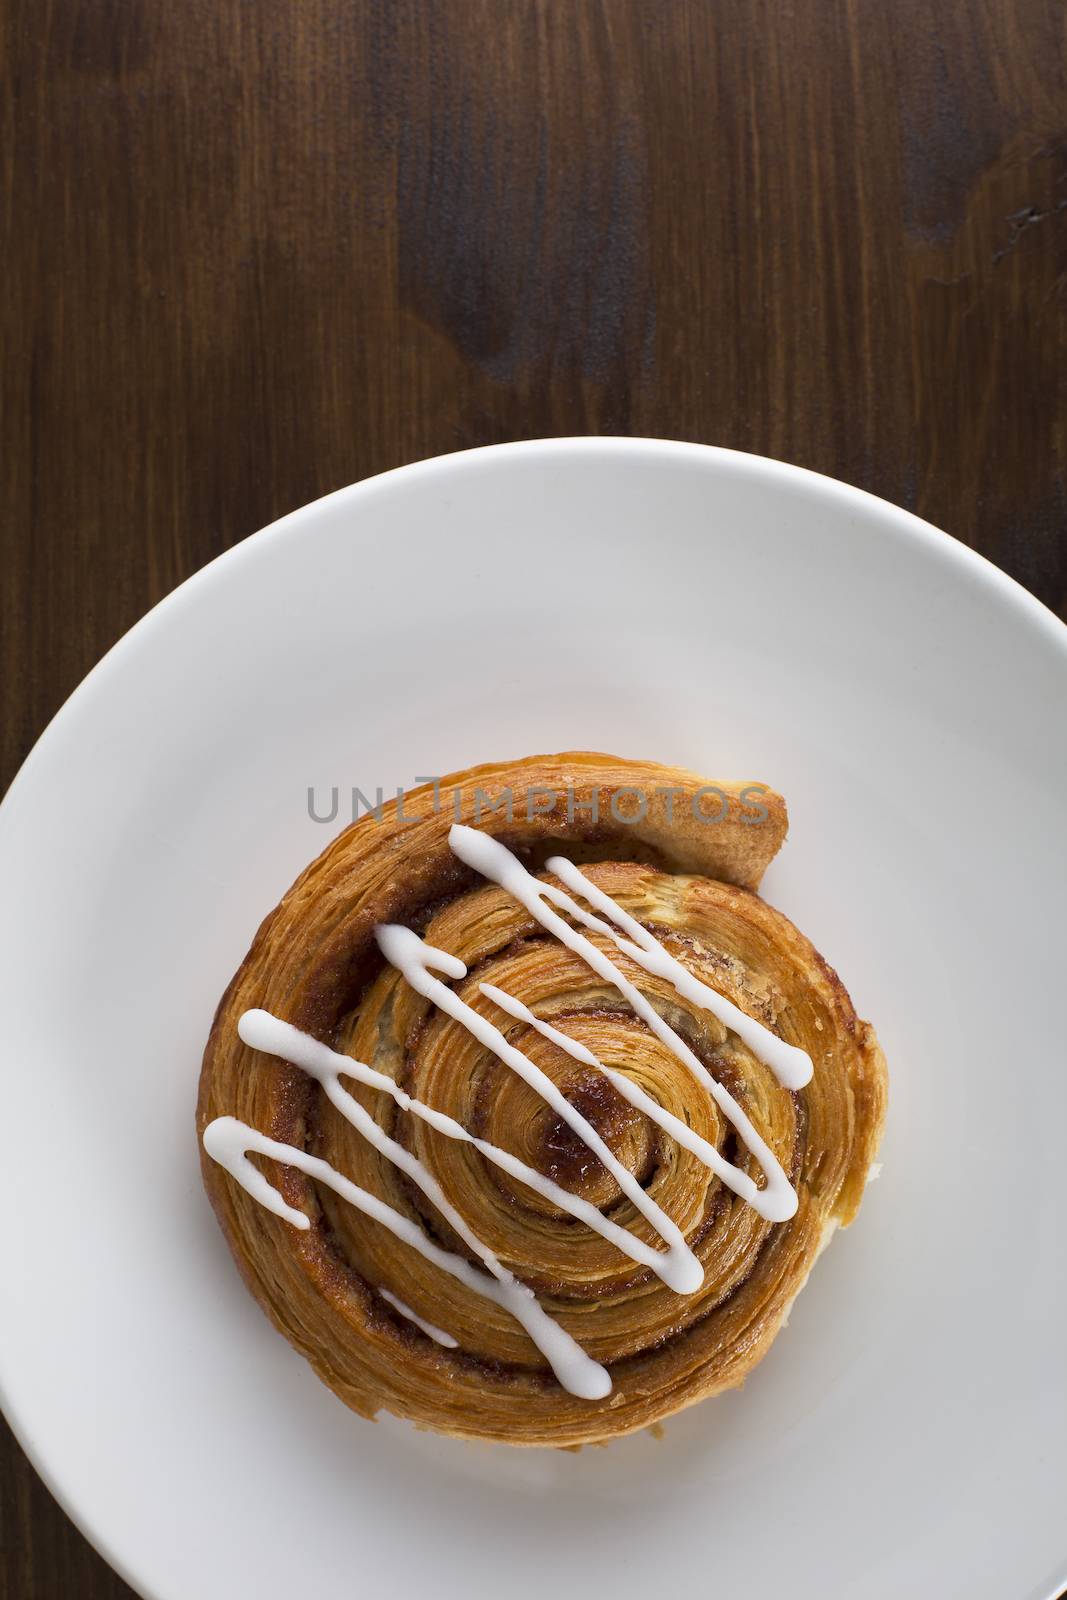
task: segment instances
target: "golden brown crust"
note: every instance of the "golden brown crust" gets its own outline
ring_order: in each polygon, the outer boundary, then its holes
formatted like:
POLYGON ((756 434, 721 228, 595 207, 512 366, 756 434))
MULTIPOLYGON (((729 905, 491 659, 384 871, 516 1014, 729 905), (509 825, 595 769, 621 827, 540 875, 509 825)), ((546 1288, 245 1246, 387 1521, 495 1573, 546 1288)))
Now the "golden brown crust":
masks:
POLYGON ((273 1320, 344 1401, 365 1416, 384 1408, 443 1432, 529 1444, 573 1445, 622 1435, 742 1380, 769 1346, 832 1223, 848 1224, 856 1212, 885 1113, 885 1065, 869 1025, 858 1021, 841 982, 802 935, 753 892, 787 830, 782 798, 659 766, 581 752, 476 768, 404 797, 402 822, 394 806, 349 828, 304 872, 263 925, 219 1007, 204 1056, 197 1124, 233 1114, 273 1137, 311 1150, 458 1249, 463 1247, 416 1189, 364 1143, 301 1073, 242 1045, 235 1024, 245 1008, 262 1006, 398 1079, 405 1088, 583 1196, 643 1238, 655 1238, 610 1177, 528 1087, 381 963, 372 935, 379 921, 404 921, 468 964, 457 990, 539 1063, 684 1231, 706 1271, 698 1294, 681 1298, 606 1242, 485 1162, 473 1148, 443 1139, 367 1089, 357 1095, 382 1125, 429 1165, 458 1211, 596 1360, 610 1366, 614 1392, 603 1402, 580 1401, 562 1390, 521 1328, 504 1312, 450 1278, 295 1170, 266 1163, 272 1183, 313 1221, 305 1234, 266 1212, 205 1156, 204 1182, 245 1279, 273 1320), (797 1185, 801 1206, 791 1223, 770 1226, 593 1074, 523 1025, 504 1018, 478 991, 479 980, 495 981, 640 1083, 732 1159, 741 1160, 732 1130, 681 1065, 580 960, 551 939, 508 894, 475 878, 452 857, 446 838, 458 808, 461 819, 495 834, 537 869, 555 849, 583 861, 590 876, 718 990, 814 1056, 816 1075, 805 1091, 789 1095, 726 1029, 613 950, 612 956, 742 1103, 797 1185), (384 1287, 460 1340, 458 1352, 443 1350, 390 1310, 375 1288, 384 1287), (640 790, 647 803, 640 821, 618 821, 627 803, 620 790, 640 790), (530 812, 518 797, 531 788, 555 793, 530 812), (510 790, 513 814, 488 806, 510 790), (699 820, 701 806, 724 820, 699 820))

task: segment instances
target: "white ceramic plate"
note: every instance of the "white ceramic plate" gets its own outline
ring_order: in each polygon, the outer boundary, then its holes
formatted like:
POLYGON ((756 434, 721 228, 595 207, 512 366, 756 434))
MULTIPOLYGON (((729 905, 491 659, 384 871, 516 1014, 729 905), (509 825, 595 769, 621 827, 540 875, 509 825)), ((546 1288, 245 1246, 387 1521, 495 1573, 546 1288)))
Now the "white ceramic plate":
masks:
POLYGON ((1067 1575, 1063 1496, 1065 1286, 1064 847, 1067 824, 1067 628, 991 566, 907 514, 835 482, 742 454, 654 442, 574 439, 478 451, 421 464, 327 497, 231 551, 158 606, 94 671, 43 736, 0 810, 0 957, 5 1118, 0 1183, 0 1377, 5 1410, 49 1486, 106 1556, 151 1600, 373 1595, 631 1600, 682 1582, 708 1594, 1045 1600, 1067 1575), (581 746, 775 784, 789 799, 792 835, 763 890, 815 939, 880 1032, 892 1073, 884 1168, 852 1230, 835 1240, 770 1354, 746 1386, 645 1435, 575 1455, 466 1445, 351 1416, 269 1326, 241 1285, 200 1188, 192 1118, 200 1056, 215 1004, 262 916, 337 828, 310 820, 307 792, 396 786, 484 760, 581 746))

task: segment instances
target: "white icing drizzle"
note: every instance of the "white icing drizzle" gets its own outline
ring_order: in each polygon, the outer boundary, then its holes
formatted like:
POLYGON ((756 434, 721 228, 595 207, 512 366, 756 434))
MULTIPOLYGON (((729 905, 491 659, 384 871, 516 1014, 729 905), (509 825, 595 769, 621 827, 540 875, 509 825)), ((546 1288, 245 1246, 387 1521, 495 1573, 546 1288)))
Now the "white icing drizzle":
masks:
MULTIPOLYGON (((661 1042, 680 1059, 711 1096, 763 1170, 766 1187, 755 1189, 749 1176, 725 1161, 719 1177, 768 1221, 781 1222, 795 1215, 799 1199, 780 1164, 733 1096, 706 1069, 685 1042, 607 956, 544 902, 550 899, 580 921, 608 934, 624 954, 654 962, 654 969, 690 1000, 703 1006, 705 1002, 680 984, 692 976, 644 929, 591 884, 573 865, 554 857, 549 870, 565 865, 587 899, 641 934, 642 944, 630 944, 604 923, 590 917, 565 894, 533 877, 511 851, 487 834, 457 823, 450 828, 449 846, 463 862, 510 893, 547 929, 623 996, 661 1042)), ((782 1043, 770 1031, 746 1017, 746 1023, 777 1045, 782 1043)), ((725 1006, 731 1004, 694 979, 696 989, 725 1006)), ((795 1052, 808 1062, 807 1079, 811 1077, 811 1062, 804 1052, 795 1052)), ((788 1072, 788 1058, 779 1064, 788 1072)), ((763 1051, 774 1055, 765 1041, 763 1051)))
POLYGON ((421 1317, 403 1301, 386 1289, 378 1288, 378 1295, 392 1306, 399 1314, 412 1323, 434 1341, 445 1348, 458 1348, 458 1342, 453 1336, 421 1317))
MULTIPOLYGON (((301 1231, 310 1228, 309 1217, 290 1205, 247 1157, 252 1151, 296 1168, 374 1219, 433 1264, 514 1316, 545 1357, 563 1388, 580 1398, 603 1399, 612 1391, 611 1377, 543 1309, 535 1297, 471 1231, 425 1165, 388 1135, 340 1082, 344 1075, 390 1095, 398 1106, 450 1138, 469 1143, 491 1162, 587 1224, 634 1260, 649 1266, 677 1293, 693 1293, 703 1281, 703 1269, 673 1220, 649 1197, 596 1131, 540 1069, 436 975, 461 980, 468 970, 457 957, 428 945, 410 929, 386 924, 375 930, 381 952, 417 991, 458 1022, 537 1092, 594 1153, 668 1248, 656 1250, 508 1152, 468 1133, 458 1121, 410 1097, 389 1076, 338 1052, 263 1010, 246 1011, 238 1025, 239 1036, 252 1047, 287 1060, 317 1080, 334 1106, 378 1152, 409 1176, 485 1266, 485 1273, 434 1243, 418 1224, 304 1150, 271 1139, 231 1116, 215 1119, 202 1135, 205 1149, 254 1199, 301 1231)), ((533 877, 513 854, 491 836, 457 823, 450 831, 449 844, 458 858, 511 893, 550 932, 623 996, 661 1042, 679 1058, 712 1097, 764 1171, 763 1189, 682 1121, 664 1109, 627 1076, 605 1066, 585 1046, 540 1019, 520 1001, 492 984, 480 983, 480 991, 509 1015, 536 1030, 578 1061, 603 1073, 623 1096, 704 1163, 769 1222, 785 1221, 796 1212, 798 1198, 776 1158, 729 1091, 709 1073, 685 1042, 605 954, 559 915, 556 906, 580 924, 601 934, 638 965, 669 982, 684 999, 715 1014, 791 1090, 811 1079, 812 1061, 691 974, 640 924, 563 857, 551 858, 548 870, 611 921, 594 916, 562 891, 533 877)), ((422 1318, 388 1290, 378 1289, 380 1296, 442 1347, 457 1348, 456 1338, 422 1318)))
POLYGON ((484 1247, 469 1233, 425 1167, 408 1150, 390 1138, 370 1114, 339 1082, 343 1075, 389 1095, 401 1109, 417 1117, 448 1138, 471 1144, 483 1157, 600 1234, 636 1262, 653 1268, 669 1283, 673 1258, 645 1243, 602 1214, 596 1206, 560 1186, 503 1149, 470 1134, 460 1122, 408 1095, 393 1079, 350 1056, 332 1050, 329 1046, 262 1009, 245 1011, 238 1023, 238 1033, 246 1045, 286 1060, 318 1081, 337 1110, 385 1157, 401 1167, 446 1216, 472 1249, 483 1255, 484 1247))
POLYGON ((644 1191, 634 1175, 618 1160, 590 1122, 577 1111, 548 1076, 505 1038, 497 1027, 464 1002, 433 973, 442 971, 455 980, 466 976, 466 966, 456 957, 426 944, 415 932, 400 925, 390 924, 377 927, 376 938, 384 956, 417 991, 466 1028, 481 1043, 529 1084, 589 1147, 615 1179, 623 1193, 655 1229, 668 1247, 666 1252, 657 1254, 654 1266, 665 1283, 679 1293, 692 1293, 703 1283, 703 1269, 677 1225, 644 1191))
MULTIPOLYGON (((250 1150, 297 1168, 382 1225, 432 1263, 476 1293, 498 1304, 516 1318, 548 1361, 563 1388, 580 1398, 601 1399, 611 1393, 611 1380, 607 1370, 587 1356, 578 1344, 543 1311, 534 1294, 497 1262, 493 1277, 481 1272, 463 1258, 436 1245, 416 1223, 336 1171, 329 1163, 292 1145, 276 1142, 233 1117, 220 1117, 204 1130, 203 1141, 207 1153, 228 1171, 249 1194, 276 1215, 305 1232, 311 1225, 306 1214, 289 1205, 247 1157, 250 1150)), ((477 1253, 494 1262, 489 1252, 479 1245, 477 1253)))

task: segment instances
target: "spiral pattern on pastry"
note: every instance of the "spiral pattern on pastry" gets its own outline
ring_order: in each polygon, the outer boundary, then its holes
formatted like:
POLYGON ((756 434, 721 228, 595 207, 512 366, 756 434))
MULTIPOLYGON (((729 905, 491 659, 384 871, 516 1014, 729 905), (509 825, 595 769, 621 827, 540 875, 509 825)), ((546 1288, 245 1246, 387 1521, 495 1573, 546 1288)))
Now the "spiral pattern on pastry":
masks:
POLYGON ((218 1008, 202 1067, 197 1129, 227 1115, 317 1157, 418 1225, 439 1246, 473 1261, 468 1247, 415 1184, 354 1129, 304 1071, 243 1044, 237 1029, 243 1012, 260 1007, 395 1080, 402 1090, 508 1152, 655 1248, 661 1240, 599 1159, 542 1098, 461 1024, 418 994, 378 951, 376 926, 401 922, 467 965, 451 988, 546 1074, 679 1229, 705 1271, 699 1290, 681 1295, 572 1215, 485 1159, 471 1144, 444 1137, 376 1089, 345 1083, 376 1123, 429 1169, 459 1216, 611 1379, 611 1394, 593 1401, 566 1392, 520 1323, 292 1165, 254 1158, 272 1186, 311 1222, 305 1232, 267 1211, 204 1154, 204 1182, 243 1276, 274 1322, 344 1402, 368 1418, 383 1409, 445 1433, 531 1445, 583 1445, 634 1431, 744 1379, 766 1351, 834 1226, 854 1218, 880 1135, 886 1092, 884 1061, 870 1026, 858 1020, 841 982, 804 936, 753 891, 786 832, 785 803, 765 788, 757 794, 653 764, 580 753, 475 769, 403 797, 403 820, 394 807, 347 828, 304 873, 265 922, 218 1008), (802 1090, 788 1091, 737 1035, 594 931, 588 933, 747 1113, 798 1192, 795 1216, 771 1223, 622 1095, 610 1080, 486 998, 481 984, 495 985, 635 1084, 759 1183, 761 1172, 714 1101, 623 998, 503 889, 476 876, 448 847, 457 817, 499 838, 535 873, 552 854, 565 855, 702 981, 813 1059, 814 1075, 802 1090), (455 1339, 445 1347, 420 1322, 455 1339))

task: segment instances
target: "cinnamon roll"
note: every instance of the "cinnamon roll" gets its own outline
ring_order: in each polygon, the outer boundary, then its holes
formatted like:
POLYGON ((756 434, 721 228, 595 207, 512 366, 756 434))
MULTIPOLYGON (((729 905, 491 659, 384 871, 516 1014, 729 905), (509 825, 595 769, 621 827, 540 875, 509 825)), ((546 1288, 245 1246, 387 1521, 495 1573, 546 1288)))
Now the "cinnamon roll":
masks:
POLYGON ((205 1185, 242 1275, 272 1320, 342 1400, 365 1418, 384 1410, 448 1434, 526 1445, 574 1446, 623 1436, 742 1381, 766 1352, 831 1231, 855 1217, 879 1141, 886 1099, 886 1065, 870 1025, 859 1020, 839 979, 804 936, 755 892, 786 831, 785 801, 763 784, 717 783, 677 769, 582 752, 481 767, 434 782, 357 820, 310 865, 264 922, 219 1006, 204 1054, 197 1118, 205 1185))

